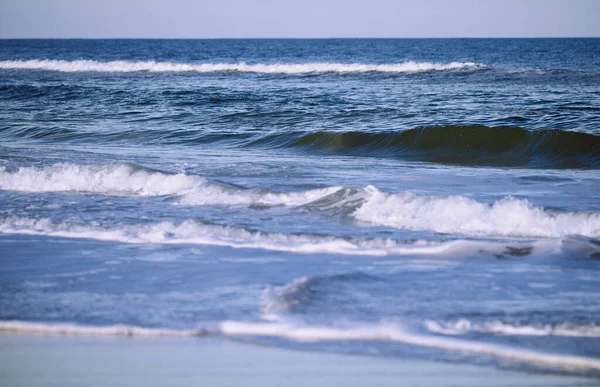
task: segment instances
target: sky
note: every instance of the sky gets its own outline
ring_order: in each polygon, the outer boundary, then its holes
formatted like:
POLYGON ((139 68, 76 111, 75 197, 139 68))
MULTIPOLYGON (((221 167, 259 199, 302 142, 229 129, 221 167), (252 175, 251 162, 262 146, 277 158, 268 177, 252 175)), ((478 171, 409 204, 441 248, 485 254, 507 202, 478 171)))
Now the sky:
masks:
POLYGON ((96 0, 0 0, 0 38, 317 38, 340 37, 388 37, 393 38, 440 37, 600 37, 600 0, 333 0, 96 0))

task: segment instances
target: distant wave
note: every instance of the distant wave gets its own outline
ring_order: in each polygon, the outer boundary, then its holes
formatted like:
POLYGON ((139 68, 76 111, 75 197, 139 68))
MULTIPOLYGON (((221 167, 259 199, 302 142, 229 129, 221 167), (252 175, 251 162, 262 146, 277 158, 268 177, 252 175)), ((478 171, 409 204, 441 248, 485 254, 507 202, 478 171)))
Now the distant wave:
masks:
POLYGON ((198 175, 172 174, 148 170, 132 164, 91 165, 56 164, 42 168, 22 167, 12 172, 0 167, 0 189, 25 192, 54 192, 93 193, 107 195, 150 196, 172 196, 174 204, 184 205, 273 206, 309 206, 326 210, 335 209, 363 223, 417 231, 429 231, 470 236, 555 238, 576 235, 592 238, 600 238, 600 212, 554 212, 533 205, 527 200, 507 197, 492 203, 485 203, 463 196, 438 196, 418 195, 408 192, 388 193, 371 186, 360 189, 332 187, 285 193, 258 189, 234 188, 208 182, 198 175))
POLYGON ((119 325, 107 326, 90 326, 61 323, 40 323, 12 320, 14 321, 0 321, 0 331, 26 333, 75 335, 128 336, 180 336, 199 337, 213 335, 223 335, 233 337, 245 336, 274 337, 303 342, 336 341, 385 341, 491 357, 513 361, 568 369, 591 370, 600 370, 600 359, 590 357, 545 353, 540 351, 510 347, 495 344, 416 334, 408 331, 398 324, 390 323, 373 324, 347 328, 280 323, 257 323, 234 321, 223 321, 212 327, 189 330, 177 330, 119 325))
POLYGON ((289 133, 275 133, 248 141, 248 146, 262 146, 292 148, 300 148, 337 154, 347 154, 380 157, 396 157, 402 159, 462 165, 539 167, 546 168, 600 168, 600 136, 586 133, 555 130, 528 130, 517 127, 457 126, 432 126, 392 132, 368 132, 356 131, 340 132, 328 131, 289 133))
POLYGON ((412 61, 394 64, 331 63, 325 62, 286 64, 282 63, 274 64, 218 63, 181 63, 146 61, 111 61, 103 62, 92 60, 76 60, 72 61, 58 60, 18 60, 0 61, 0 69, 39 70, 66 72, 195 72, 200 73, 223 72, 243 72, 273 74, 333 73, 360 73, 373 72, 396 73, 409 73, 429 71, 462 70, 469 70, 484 69, 486 65, 470 62, 433 63, 429 62, 416 62, 412 61))
POLYGON ((473 332, 487 333, 499 335, 538 336, 554 336, 579 337, 600 338, 600 325, 586 325, 565 323, 553 324, 520 324, 497 321, 490 321, 479 323, 474 323, 465 319, 460 319, 455 321, 441 322, 430 320, 424 321, 424 325, 429 331, 445 335, 462 335, 473 332))

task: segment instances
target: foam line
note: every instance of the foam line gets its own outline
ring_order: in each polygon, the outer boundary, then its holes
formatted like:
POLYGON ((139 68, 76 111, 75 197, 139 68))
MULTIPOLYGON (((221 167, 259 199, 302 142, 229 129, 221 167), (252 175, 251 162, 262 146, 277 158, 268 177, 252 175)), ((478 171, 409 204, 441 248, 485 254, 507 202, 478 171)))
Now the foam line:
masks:
POLYGON ((247 64, 243 62, 237 63, 182 63, 147 61, 112 61, 104 62, 92 60, 73 60, 75 61, 34 59, 32 60, 16 60, 0 61, 0 69, 37 70, 42 70, 64 72, 117 72, 121 73, 130 72, 194 72, 201 73, 224 72, 241 72, 275 74, 331 73, 358 73, 373 72, 396 73, 412 73, 416 72, 479 69, 486 67, 484 65, 471 62, 456 62, 446 63, 416 62, 412 61, 393 64, 366 64, 354 63, 348 64, 323 62, 287 64, 247 64))
POLYGON ((271 233, 201 223, 193 220, 189 220, 179 223, 164 222, 148 225, 123 225, 106 228, 90 225, 81 225, 66 223, 56 223, 47 218, 6 217, 0 219, 0 234, 43 235, 57 237, 91 239, 105 241, 115 241, 127 243, 190 244, 225 246, 236 248, 249 248, 300 253, 318 253, 374 256, 397 255, 421 255, 450 253, 459 251, 488 249, 492 252, 502 251, 506 246, 501 243, 472 242, 466 241, 434 242, 420 241, 405 243, 388 239, 379 239, 341 238, 320 235, 271 233))
POLYGON ((523 349, 513 348, 492 344, 475 342, 444 337, 428 336, 410 333, 397 325, 387 324, 343 329, 326 327, 298 326, 282 323, 250 323, 230 321, 221 323, 220 328, 221 333, 234 336, 243 335, 279 337, 297 341, 330 341, 345 340, 368 341, 390 341, 419 346, 493 357, 514 361, 563 368, 600 370, 600 359, 578 356, 552 354, 523 349))
POLYGON ((465 319, 460 319, 456 321, 446 322, 439 322, 431 320, 425 320, 424 325, 429 331, 440 334, 447 335, 463 335, 472 332, 478 332, 499 335, 532 336, 552 336, 577 337, 600 338, 600 326, 592 325, 584 325, 563 323, 559 324, 542 324, 532 325, 507 323, 499 321, 491 321, 480 323, 473 323, 465 319))
POLYGON ((96 336, 129 336, 156 337, 168 336, 169 337, 183 337, 206 336, 209 332, 202 330, 179 330, 159 328, 145 328, 136 326, 122 325, 100 326, 91 326, 63 323, 40 323, 11 320, 9 321, 0 321, 0 331, 5 332, 24 333, 43 334, 96 336))

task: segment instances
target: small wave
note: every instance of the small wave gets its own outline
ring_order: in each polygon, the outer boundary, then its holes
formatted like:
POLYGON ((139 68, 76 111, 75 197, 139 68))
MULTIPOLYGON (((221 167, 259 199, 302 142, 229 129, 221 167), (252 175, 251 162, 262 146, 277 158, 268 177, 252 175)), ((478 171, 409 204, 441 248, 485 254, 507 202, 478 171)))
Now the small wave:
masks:
POLYGON ((364 203, 351 215, 358 220, 373 224, 411 230, 426 230, 442 233, 475 236, 532 237, 562 237, 570 235, 578 235, 594 238, 600 237, 600 213, 572 212, 554 213, 532 205, 529 201, 523 199, 505 198, 490 204, 482 203, 463 196, 450 196, 444 197, 417 195, 407 192, 392 194, 383 192, 372 186, 368 186, 365 190, 364 203))
POLYGON ((431 71, 468 70, 485 69, 485 65, 469 62, 434 63, 430 62, 417 62, 411 61, 402 63, 392 64, 331 63, 327 62, 284 64, 247 64, 243 62, 230 64, 226 63, 181 63, 146 61, 113 61, 103 62, 92 60, 76 60, 72 61, 58 60, 35 60, 18 60, 0 61, 0 69, 39 70, 66 72, 192 72, 202 73, 223 72, 241 72, 275 74, 333 73, 361 73, 372 72, 395 73, 410 73, 431 71))
POLYGON ((523 324, 507 323, 500 321, 492 321, 480 323, 474 323, 465 319, 459 319, 459 320, 447 322, 439 322, 431 320, 425 320, 424 325, 429 331, 445 335, 464 335, 473 332, 489 333, 499 335, 540 336, 554 336, 577 337, 600 338, 600 326, 596 325, 583 325, 567 323, 549 324, 523 324))
POLYGON ((220 330, 222 334, 235 336, 240 335, 263 336, 277 337, 303 342, 348 340, 365 341, 388 341, 458 352, 480 355, 526 363, 563 368, 574 369, 600 370, 600 359, 578 356, 553 354, 486 343, 476 342, 444 337, 421 335, 409 332, 396 324, 385 323, 354 328, 339 328, 312 326, 306 326, 283 323, 252 323, 227 321, 220 324, 220 330))
POLYGON ((360 272, 345 273, 329 275, 322 275, 298 278, 285 285, 276 287, 270 287, 265 290, 261 297, 261 312, 263 320, 269 320, 274 321, 279 320, 282 313, 293 313, 301 310, 312 302, 316 297, 325 296, 328 291, 326 287, 333 284, 348 283, 354 284, 362 282, 376 282, 381 280, 377 277, 360 272))
POLYGON ((261 137, 247 142, 246 147, 265 146, 279 148, 299 148, 336 154, 345 154, 374 157, 391 157, 409 160, 461 165, 509 167, 566 168, 600 168, 600 136, 586 133, 555 130, 528 130, 517 127, 457 126, 431 126, 400 131, 386 132, 365 132, 361 131, 339 132, 317 131, 319 132, 277 133, 261 137))

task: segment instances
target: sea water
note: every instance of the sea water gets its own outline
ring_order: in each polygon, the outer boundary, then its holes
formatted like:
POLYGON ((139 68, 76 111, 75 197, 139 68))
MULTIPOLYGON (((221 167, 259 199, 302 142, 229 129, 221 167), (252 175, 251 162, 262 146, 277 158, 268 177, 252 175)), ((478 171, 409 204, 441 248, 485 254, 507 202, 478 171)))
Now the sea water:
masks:
POLYGON ((345 39, 331 40, 0 40, 0 330, 92 335, 190 336, 190 340, 211 336, 302 350, 485 364, 519 370, 600 376, 600 53, 600 39, 345 39))

